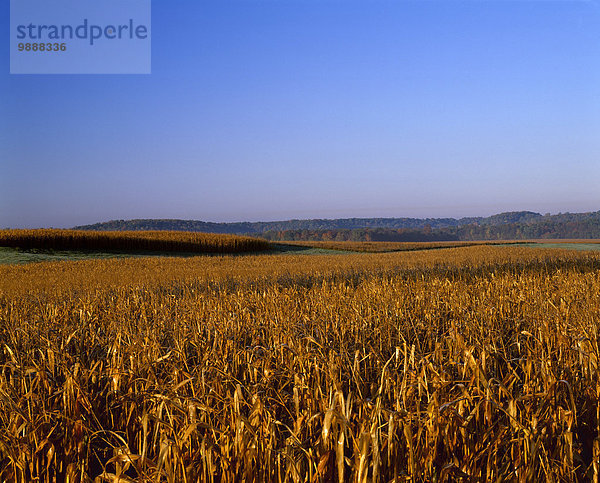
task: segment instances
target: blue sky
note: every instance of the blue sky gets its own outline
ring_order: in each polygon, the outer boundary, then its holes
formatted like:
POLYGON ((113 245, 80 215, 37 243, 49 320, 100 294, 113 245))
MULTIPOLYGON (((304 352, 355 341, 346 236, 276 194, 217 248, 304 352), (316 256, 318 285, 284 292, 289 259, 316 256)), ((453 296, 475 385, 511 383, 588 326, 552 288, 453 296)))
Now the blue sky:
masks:
POLYGON ((9 75, 9 5, 1 3, 0 30, 5 42, 0 50, 0 215, 0 227, 64 227, 113 219, 148 218, 178 218, 214 221, 271 220, 298 218, 472 216, 524 209, 541 212, 594 211, 600 209, 600 9, 598 1, 551 1, 217 0, 152 1, 152 75, 9 75))

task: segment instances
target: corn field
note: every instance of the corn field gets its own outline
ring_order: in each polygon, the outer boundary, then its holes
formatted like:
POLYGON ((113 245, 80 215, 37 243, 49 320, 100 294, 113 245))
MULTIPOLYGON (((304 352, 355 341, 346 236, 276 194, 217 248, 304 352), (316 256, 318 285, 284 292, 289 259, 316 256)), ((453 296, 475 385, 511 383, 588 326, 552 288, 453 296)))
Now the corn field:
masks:
POLYGON ((155 251, 205 253, 231 253, 267 250, 270 246, 267 241, 255 238, 230 235, 187 232, 165 231, 96 231, 45 229, 35 229, 33 230, 0 230, 0 246, 28 249, 76 250, 155 251))
POLYGON ((505 241, 498 242, 490 241, 459 241, 425 242, 396 242, 374 241, 281 241, 275 243, 286 245, 299 246, 346 251, 367 252, 380 253, 398 251, 417 251, 441 248, 453 248, 470 246, 489 245, 502 245, 522 243, 523 242, 505 241))
POLYGON ((47 263, 0 267, 0 479, 7 481, 321 482, 414 481, 598 481, 600 470, 600 254, 511 247, 474 246, 430 251, 336 256, 297 256, 275 255, 178 259, 174 258, 47 263))

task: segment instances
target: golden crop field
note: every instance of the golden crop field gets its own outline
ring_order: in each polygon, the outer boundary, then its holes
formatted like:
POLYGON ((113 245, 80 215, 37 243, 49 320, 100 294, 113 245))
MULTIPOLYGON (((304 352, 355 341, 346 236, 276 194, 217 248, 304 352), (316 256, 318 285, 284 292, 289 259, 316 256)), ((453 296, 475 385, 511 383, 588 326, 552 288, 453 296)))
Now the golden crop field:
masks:
POLYGON ((164 231, 96 231, 50 229, 34 229, 30 230, 0 230, 0 246, 26 249, 37 248, 63 250, 122 250, 129 251, 136 250, 178 252, 219 253, 231 253, 257 251, 269 249, 270 245, 267 241, 255 238, 239 236, 190 232, 164 231))
POLYGON ((600 244, 600 240, 594 239, 548 239, 538 240, 513 240, 491 241, 452 241, 430 242, 392 242, 370 241, 359 242, 349 241, 284 241, 272 242, 275 244, 348 251, 380 253, 398 251, 412 251, 474 246, 514 245, 531 244, 562 244, 566 245, 573 244, 600 244))
POLYGON ((397 251, 407 251, 426 250, 442 248, 450 248, 485 245, 504 245, 518 242, 503 241, 499 242, 489 241, 479 241, 475 242, 469 241, 453 241, 431 242, 392 242, 370 241, 360 241, 356 242, 350 241, 283 241, 274 243, 285 245, 300 246, 316 248, 350 251, 379 253, 397 251))
POLYGON ((475 246, 424 251, 334 256, 277 255, 110 260, 48 263, 0 267, 0 479, 7 481, 154 481, 177 482, 212 481, 284 482, 457 481, 598 481, 600 458, 600 253, 511 247, 475 246))

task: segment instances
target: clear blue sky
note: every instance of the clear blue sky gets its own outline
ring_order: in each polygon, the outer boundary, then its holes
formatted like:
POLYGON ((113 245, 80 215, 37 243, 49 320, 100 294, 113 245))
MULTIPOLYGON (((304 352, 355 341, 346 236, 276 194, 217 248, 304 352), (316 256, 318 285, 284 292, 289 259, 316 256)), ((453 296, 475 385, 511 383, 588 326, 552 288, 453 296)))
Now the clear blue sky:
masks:
POLYGON ((0 227, 64 227, 113 219, 148 218, 178 218, 214 221, 273 220, 294 218, 471 216, 523 209, 543 212, 600 210, 600 4, 596 1, 551 1, 215 0, 152 1, 152 75, 9 75, 9 1, 1 2, 0 33, 5 40, 0 55, 0 227))

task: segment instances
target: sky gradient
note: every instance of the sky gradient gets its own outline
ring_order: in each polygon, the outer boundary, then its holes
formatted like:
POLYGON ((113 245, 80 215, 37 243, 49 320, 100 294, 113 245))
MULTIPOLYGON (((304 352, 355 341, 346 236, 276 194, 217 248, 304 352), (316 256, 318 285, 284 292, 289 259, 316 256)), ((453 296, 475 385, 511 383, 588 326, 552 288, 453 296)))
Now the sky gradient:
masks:
POLYGON ((552 1, 216 0, 152 1, 152 75, 9 75, 9 2, 1 2, 0 33, 5 40, 0 55, 0 227, 65 227, 114 219, 173 218, 213 221, 264 221, 296 218, 484 216, 505 211, 571 212, 600 210, 600 4, 596 1, 552 1))

